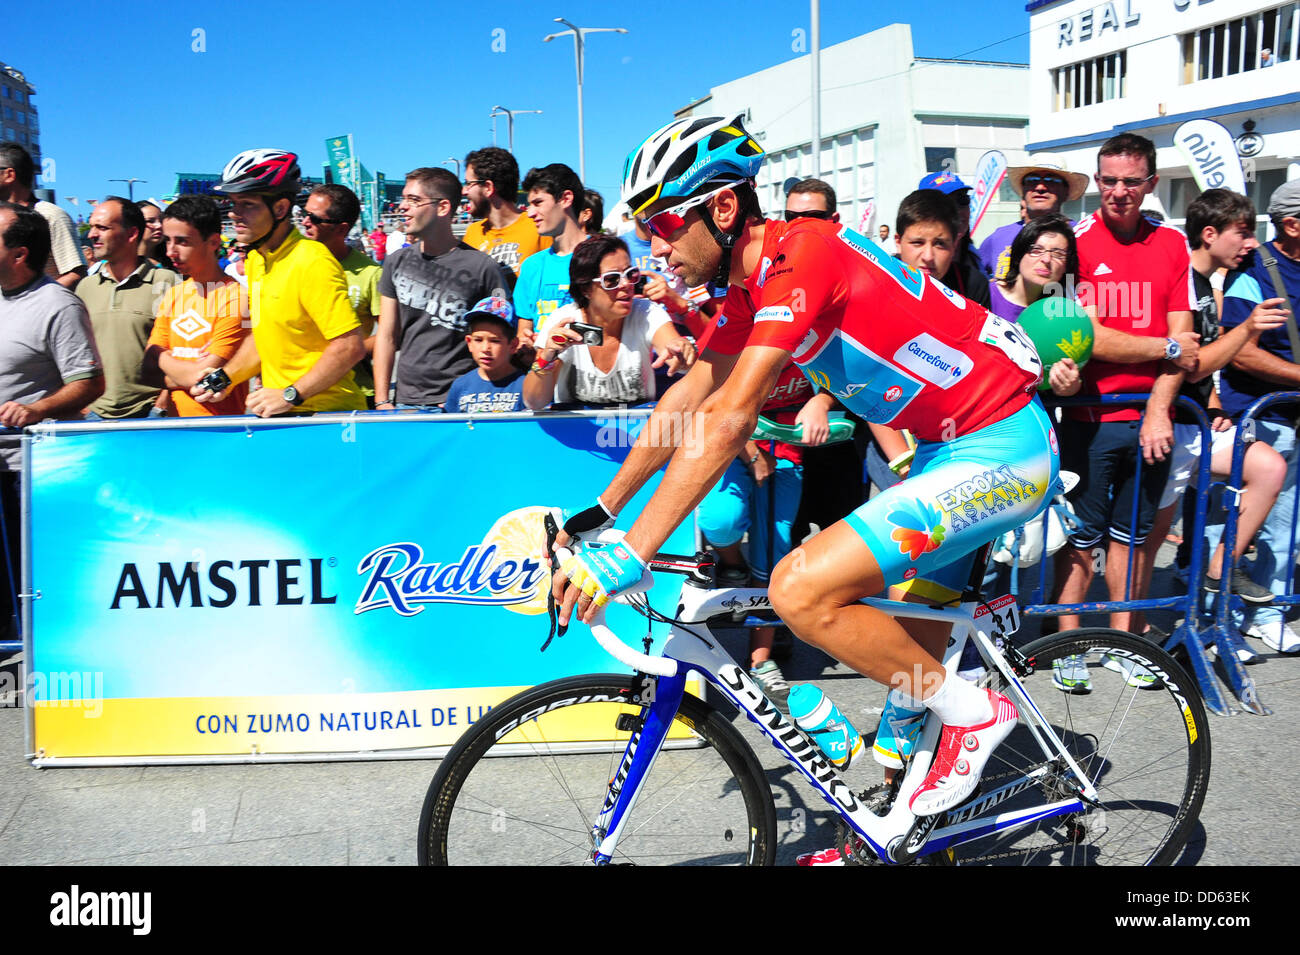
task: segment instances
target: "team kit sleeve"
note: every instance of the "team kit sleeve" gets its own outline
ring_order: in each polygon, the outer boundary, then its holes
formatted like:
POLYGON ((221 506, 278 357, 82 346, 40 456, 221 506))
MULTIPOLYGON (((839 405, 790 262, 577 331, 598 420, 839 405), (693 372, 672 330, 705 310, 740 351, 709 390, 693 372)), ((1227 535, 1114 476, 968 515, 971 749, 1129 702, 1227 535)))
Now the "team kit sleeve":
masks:
POLYGON ((1230 286, 1224 295, 1223 312, 1220 318, 1220 326, 1225 330, 1236 327, 1244 322, 1257 305, 1264 300, 1263 291, 1256 277, 1249 274, 1241 274, 1230 286))
POLYGON ((1171 269, 1167 312, 1185 311, 1195 311, 1197 298, 1191 273, 1190 254, 1185 241, 1180 236, 1174 253, 1171 269))
POLYGON ((61 275, 80 267, 85 267, 86 263, 81 252, 76 230, 71 218, 66 212, 56 207, 56 213, 46 217, 50 227, 51 251, 57 271, 61 275))
POLYGON ((240 288, 237 283, 232 283, 232 287, 222 290, 217 294, 221 295, 212 333, 206 348, 209 353, 228 362, 234 355, 247 332, 242 319, 240 288))
POLYGON ((170 335, 171 323, 175 308, 175 298, 181 294, 182 286, 178 285, 168 290, 160 299, 155 315, 155 319, 146 346, 157 346, 165 350, 170 348, 170 335))
POLYGON ((64 383, 90 378, 102 373, 103 367, 95 342, 88 313, 80 300, 74 303, 70 302, 55 313, 48 328, 47 341, 50 353, 64 383))
MULTIPOLYGON (((398 253, 391 256, 387 256, 382 264, 378 284, 378 292, 380 296, 397 299, 396 291, 393 277, 393 273, 399 258, 398 253)), ((373 314, 378 315, 377 311, 373 314)))
POLYGON ((816 234, 795 232, 777 247, 779 256, 760 276, 761 285, 753 321, 753 327, 746 344, 778 347, 790 352, 796 351, 818 318, 834 308, 841 293, 839 272, 835 267, 835 261, 824 239, 816 234))
POLYGON ((541 269, 539 260, 530 257, 522 263, 518 279, 514 284, 513 301, 516 318, 533 321, 536 331, 537 319, 536 307, 539 291, 541 269))
POLYGON ((360 323, 349 300, 345 276, 337 261, 332 256, 317 258, 308 265, 300 285, 299 302, 324 337, 331 340, 359 327, 360 323))

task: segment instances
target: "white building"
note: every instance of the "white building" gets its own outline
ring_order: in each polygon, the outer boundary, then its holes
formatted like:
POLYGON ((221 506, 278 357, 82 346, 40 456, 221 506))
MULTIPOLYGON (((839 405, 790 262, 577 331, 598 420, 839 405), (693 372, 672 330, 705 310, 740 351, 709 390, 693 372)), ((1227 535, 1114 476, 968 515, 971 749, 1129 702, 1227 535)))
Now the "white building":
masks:
MULTIPOLYGON (((1022 64, 916 58, 913 54, 911 30, 907 24, 895 24, 821 50, 821 155, 816 170, 812 160, 810 56, 805 55, 724 84, 677 112, 677 117, 745 114, 746 125, 769 154, 759 181, 759 197, 767 214, 779 216, 784 207, 784 182, 790 178, 822 177, 836 190, 841 219, 858 229, 869 203, 874 202, 875 223, 893 226, 897 206, 927 172, 949 170, 973 185, 976 162, 987 149, 1001 149, 1013 166, 1023 158, 1029 105, 1028 68, 1022 64)), ((1004 187, 979 229, 979 235, 1018 216, 1018 197, 1004 187)))
MULTIPOLYGON (((1199 194, 1185 159, 1172 143, 1175 130, 1189 119, 1213 119, 1239 138, 1238 151, 1244 153, 1249 195, 1262 213, 1271 192, 1287 178, 1287 164, 1300 156, 1300 4, 1235 0, 1035 0, 1027 5, 1031 25, 1029 150, 1064 154, 1071 169, 1092 175, 1096 169, 1096 151, 1108 137, 1129 131, 1155 141, 1160 179, 1156 194, 1170 221, 1181 226, 1188 202, 1199 194)), ((1095 182, 1081 203, 1068 210, 1077 216, 1098 208, 1095 182)))

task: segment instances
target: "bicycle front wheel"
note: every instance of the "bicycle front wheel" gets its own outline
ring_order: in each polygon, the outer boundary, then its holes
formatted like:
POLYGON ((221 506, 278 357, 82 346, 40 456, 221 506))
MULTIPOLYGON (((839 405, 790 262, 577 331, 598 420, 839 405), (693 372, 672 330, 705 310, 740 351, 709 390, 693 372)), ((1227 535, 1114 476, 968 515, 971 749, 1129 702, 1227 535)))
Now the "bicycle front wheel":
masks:
MULTIPOLYGON (((486 714, 452 747, 432 782, 422 812, 419 835, 419 862, 434 865, 546 865, 590 863, 593 851, 592 828, 621 765, 631 734, 639 725, 644 707, 632 701, 631 678, 612 673, 563 679, 527 690, 486 714)), ((735 729, 715 710, 690 695, 684 698, 665 746, 656 759, 618 844, 613 862, 639 864, 771 865, 775 857, 775 813, 771 793, 756 757, 735 729)))
MULTIPOLYGON (((956 847, 956 858, 963 863, 1043 865, 1160 865, 1173 863, 1184 845, 1201 809, 1210 775, 1210 737, 1205 712, 1195 683, 1165 651, 1130 634, 1110 629, 1082 629, 1042 638, 1021 649, 1034 671, 1020 682, 1099 795, 1099 801, 1082 812, 999 833, 956 847)), ((1070 797, 1079 789, 1073 774, 1046 757, 1028 730, 1023 714, 1019 727, 991 756, 981 786, 987 791, 1030 771, 1046 769, 1037 784, 997 807, 997 813, 1070 797)))

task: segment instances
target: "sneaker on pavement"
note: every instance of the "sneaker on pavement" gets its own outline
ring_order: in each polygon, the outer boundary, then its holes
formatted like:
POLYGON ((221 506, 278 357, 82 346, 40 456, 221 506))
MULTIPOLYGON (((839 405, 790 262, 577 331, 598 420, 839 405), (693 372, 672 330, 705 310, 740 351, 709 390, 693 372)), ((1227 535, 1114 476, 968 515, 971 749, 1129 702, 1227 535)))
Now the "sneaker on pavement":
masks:
MULTIPOLYGON (((1262 662, 1263 658, 1248 647, 1243 643, 1237 650, 1237 658, 1242 664, 1251 665, 1262 662)), ((1207 653, 1217 656, 1218 652, 1217 644, 1211 644, 1207 646, 1207 653)))
MULTIPOLYGON (((1253 581, 1242 568, 1234 568, 1231 577, 1231 592, 1247 602, 1258 604, 1266 604, 1273 602, 1274 596, 1268 589, 1253 581)), ((1205 590, 1210 593, 1220 593, 1220 579, 1211 577, 1207 572, 1204 578, 1203 585, 1205 590)))
POLYGON ((1300 653, 1300 637, 1293 628, 1292 624, 1284 621, 1280 620, 1261 624, 1255 622, 1245 633, 1260 640, 1269 648, 1284 654, 1293 654, 1300 653))
POLYGON ((943 726, 934 761, 925 780, 913 795, 908 806, 917 816, 930 816, 947 810, 968 799, 977 787, 984 768, 993 751, 1013 730, 1018 720, 1018 712, 1014 704, 1004 696, 991 689, 985 689, 994 714, 987 722, 974 726, 943 726))
POLYGON ((769 658, 750 669, 750 675, 759 685, 769 700, 785 715, 789 716, 788 699, 791 689, 778 665, 769 658))
POLYGON ((1160 681, 1152 672, 1128 659, 1118 657, 1107 653, 1102 655, 1100 659, 1102 664, 1106 668, 1124 675, 1130 687, 1148 689, 1159 689, 1160 681))
POLYGON ((1085 660, 1082 655, 1072 655, 1067 657, 1053 660, 1053 685, 1064 692, 1079 695, 1090 693, 1092 688, 1085 660))

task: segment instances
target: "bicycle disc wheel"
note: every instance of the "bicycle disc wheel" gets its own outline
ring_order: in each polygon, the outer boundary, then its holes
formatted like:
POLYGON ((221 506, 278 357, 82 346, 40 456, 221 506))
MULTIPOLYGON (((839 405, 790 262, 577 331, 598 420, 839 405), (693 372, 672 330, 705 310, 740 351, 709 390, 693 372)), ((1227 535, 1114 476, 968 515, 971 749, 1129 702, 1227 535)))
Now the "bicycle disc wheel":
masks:
MULTIPOLYGON (((1099 795, 1099 802, 1073 814, 998 833, 956 847, 956 859, 963 864, 1030 865, 1162 865, 1174 862, 1200 812, 1210 774, 1210 735, 1196 682, 1163 650, 1128 633, 1106 629, 1082 629, 1042 638, 1021 649, 1034 671, 1020 682, 1099 795)), ((1021 774, 1046 765, 1050 769, 1040 781, 990 811, 1000 813, 1070 797, 1078 788, 1060 762, 1052 765, 1029 732, 1023 716, 1015 731, 991 756, 980 785, 986 793, 1021 774)))
MULTIPOLYGON (((591 832, 643 708, 630 701, 630 677, 608 674, 574 677, 532 688, 491 710, 449 751, 431 784, 421 815, 419 846, 420 864, 493 865, 589 864, 593 850, 591 832)), ((751 748, 719 713, 688 694, 684 699, 668 738, 646 780, 617 847, 614 863, 646 864, 771 865, 775 856, 775 813, 770 790, 751 748)))

